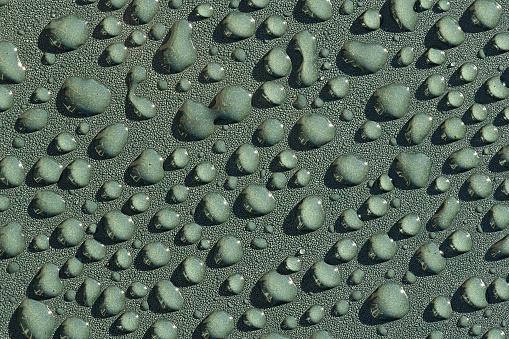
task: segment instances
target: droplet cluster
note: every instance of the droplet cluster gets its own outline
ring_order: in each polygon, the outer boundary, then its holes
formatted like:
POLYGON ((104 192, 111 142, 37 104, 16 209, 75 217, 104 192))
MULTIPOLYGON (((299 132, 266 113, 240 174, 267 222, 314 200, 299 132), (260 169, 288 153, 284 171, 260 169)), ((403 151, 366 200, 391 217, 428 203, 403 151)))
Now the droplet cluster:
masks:
POLYGON ((505 0, 436 1, 432 0, 235 0, 223 1, 175 0, 64 0, 33 1, 0 0, 0 281, 0 338, 9 338, 203 338, 431 338, 505 338, 508 329, 509 273, 505 260, 509 257, 509 63, 509 3, 505 0))

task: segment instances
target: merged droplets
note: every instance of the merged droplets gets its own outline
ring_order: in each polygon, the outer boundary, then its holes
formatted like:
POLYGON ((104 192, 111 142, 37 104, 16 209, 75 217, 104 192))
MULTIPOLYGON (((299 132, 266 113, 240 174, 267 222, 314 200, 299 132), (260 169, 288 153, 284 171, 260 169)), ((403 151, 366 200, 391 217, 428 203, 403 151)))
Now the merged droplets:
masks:
POLYGON ((43 266, 35 277, 33 281, 33 290, 36 295, 43 298, 53 298, 61 294, 63 290, 63 285, 59 277, 59 268, 55 265, 51 263, 47 263, 43 265, 43 266))
POLYGON ((302 57, 302 61, 299 67, 296 71, 296 80, 299 85, 303 87, 308 87, 314 84, 318 79, 318 71, 315 65, 317 46, 316 38, 309 31, 305 30, 293 35, 292 41, 294 50, 300 53, 302 57))
POLYGON ((159 49, 161 66, 167 71, 171 73, 179 73, 185 70, 195 62, 197 54, 191 39, 192 27, 191 23, 184 19, 174 22, 171 28, 168 40, 161 45, 159 49))

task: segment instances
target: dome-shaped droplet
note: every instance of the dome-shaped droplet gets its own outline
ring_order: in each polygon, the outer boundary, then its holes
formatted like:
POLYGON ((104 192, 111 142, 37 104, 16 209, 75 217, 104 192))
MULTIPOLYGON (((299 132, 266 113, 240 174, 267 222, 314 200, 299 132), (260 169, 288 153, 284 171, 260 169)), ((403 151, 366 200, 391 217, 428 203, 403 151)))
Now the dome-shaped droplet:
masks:
POLYGON ((235 325, 234 322, 233 317, 225 312, 220 310, 221 311, 214 311, 207 316, 200 324, 201 335, 203 338, 218 339, 224 339, 228 338, 230 334, 233 330, 235 325))
POLYGON ((164 177, 163 160, 155 150, 151 149, 146 149, 131 163, 128 169, 130 175, 133 180, 140 184, 145 185, 150 185, 155 184, 162 180, 164 177))
POLYGON ((376 319, 383 320, 395 320, 403 318, 408 313, 410 306, 407 294, 399 285, 392 283, 385 283, 377 288, 370 297, 369 302, 369 306, 371 313, 376 319))
POLYGON ((106 256, 106 250, 105 245, 94 239, 91 238, 84 241, 81 247, 81 250, 84 256, 89 260, 93 262, 103 260, 106 256))
POLYGON ((41 216, 46 217, 52 217, 60 214, 64 212, 66 207, 64 201, 61 196, 51 191, 42 190, 37 193, 32 200, 32 208, 35 213, 41 216))
POLYGON ((119 155, 123 150, 127 141, 128 137, 128 130, 126 126, 121 123, 116 123, 107 126, 98 133, 94 140, 94 146, 97 153, 102 157, 108 159, 113 158, 119 155))
POLYGON ((501 5, 494 0, 477 0, 472 3, 469 9, 470 13, 470 18, 474 24, 485 29, 492 29, 496 27, 499 23, 502 15, 503 10, 501 5))
POLYGON ((257 139, 262 145, 267 147, 276 145, 282 140, 284 136, 284 132, 283 125, 279 120, 273 118, 269 118, 260 124, 255 132, 257 139))
POLYGON ((241 192, 241 196, 242 204, 245 210, 250 213, 258 216, 265 215, 271 212, 275 209, 276 202, 271 192, 266 188, 260 185, 249 185, 241 192))
POLYGON ((422 188, 426 186, 428 181, 431 168, 431 161, 429 157, 422 153, 410 153, 402 152, 396 156, 394 166, 395 164, 395 170, 398 175, 403 178, 408 186, 414 188, 422 188))
POLYGON ((117 315, 122 312, 125 308, 126 300, 124 292, 119 288, 115 286, 108 286, 102 293, 99 298, 98 305, 100 313, 104 317, 109 317, 117 315))
POLYGON ((409 237, 417 235, 419 233, 422 224, 420 219, 417 215, 410 213, 399 219, 398 223, 398 229, 400 233, 404 235, 409 237))
POLYGON ((443 256, 443 254, 435 243, 429 242, 419 247, 415 255, 421 266, 423 270, 432 274, 438 274, 444 270, 446 265, 446 260, 443 256))
POLYGON ((449 157, 449 163, 452 169, 458 171, 467 171, 476 167, 480 164, 480 159, 478 153, 473 148, 464 147, 452 153, 449 157))
POLYGON ((325 212, 323 208, 323 204, 322 199, 317 196, 310 195, 301 200, 297 206, 295 211, 295 215, 297 223, 297 228, 302 231, 309 231, 307 232, 315 231, 321 227, 322 227, 325 221, 325 212))
POLYGON ((335 134, 334 126, 329 119, 324 116, 315 114, 302 116, 296 123, 297 137, 302 145, 313 148, 318 148, 330 142, 334 138, 335 134))
POLYGON ((24 169, 22 164, 20 160, 13 156, 7 154, 0 162, 0 182, 4 185, 8 187, 15 187, 20 186, 24 182, 25 176, 24 169))
POLYGON ((446 15, 437 21, 435 25, 436 35, 437 38, 444 43, 452 47, 456 47, 460 45, 464 42, 465 38, 465 34, 458 22, 450 16, 446 15))
POLYGON ((63 285, 59 277, 59 268, 55 265, 51 263, 47 263, 43 265, 43 266, 35 277, 33 283, 33 290, 36 295, 40 297, 47 298, 53 298, 61 294, 63 290, 63 285))
POLYGON ((171 258, 170 252, 169 248, 160 242, 154 242, 146 244, 141 250, 140 254, 143 261, 149 268, 154 269, 166 266, 169 262, 171 258))
POLYGON ((444 319, 449 319, 452 315, 453 312, 450 299, 447 297, 443 296, 439 296, 437 297, 431 301, 431 310, 434 317, 441 320, 444 319))
POLYGON ((236 39, 245 39, 250 37, 255 34, 256 28, 256 24, 255 20, 249 13, 237 12, 230 12, 223 20, 221 25, 225 36, 229 38, 236 39))
POLYGON ((486 175, 477 173, 472 175, 468 178, 466 182, 467 190, 470 196, 474 198, 483 199, 489 196, 493 189, 493 184, 491 178, 486 175))
POLYGON ((85 233, 82 223, 78 220, 74 218, 68 218, 59 224, 56 229, 56 237, 59 243, 67 247, 71 247, 79 245, 83 240, 85 233))
POLYGON ((15 222, 9 222, 0 228, 0 256, 5 258, 9 258, 16 257, 24 251, 25 247, 25 237, 22 231, 22 227, 19 223, 15 222))
POLYGON ((59 328, 60 336, 61 338, 76 339, 88 339, 90 336, 90 327, 89 323, 79 318, 75 317, 70 317, 65 319, 62 323, 59 328))
POLYGON ((107 109, 111 101, 111 93, 108 88, 93 79, 74 77, 69 77, 64 82, 62 87, 63 103, 68 111, 77 115, 90 116, 102 113, 107 109))
POLYGON ((78 48, 86 42, 89 36, 89 32, 87 26, 87 22, 72 14, 57 19, 53 19, 50 23, 45 26, 45 31, 50 43, 54 46, 63 50, 74 50, 78 48))
POLYGON ((290 74, 291 69, 292 65, 290 58, 283 48, 279 47, 273 47, 265 56, 263 60, 263 64, 265 69, 268 74, 272 76, 277 78, 284 77, 290 74))
POLYGON ((113 255, 110 261, 117 269, 123 270, 127 269, 132 266, 133 260, 131 254, 128 250, 124 248, 119 248, 113 255))
POLYGON ((484 282, 480 278, 476 277, 470 277, 461 285, 460 294, 464 302, 471 307, 477 310, 482 309, 488 306, 487 295, 487 288, 484 282))
POLYGON ((371 236, 368 240, 368 254, 371 259, 378 262, 382 262, 387 261, 392 259, 396 253, 398 247, 394 240, 384 233, 378 233, 371 236))
POLYGON ((42 302, 27 298, 23 300, 17 309, 17 322, 20 329, 26 338, 37 339, 50 339, 54 330, 55 322, 55 317, 49 308, 42 302))
POLYGON ((353 209, 349 208, 342 212, 340 216, 340 223, 342 227, 348 231, 353 231, 360 230, 364 225, 364 224, 357 212, 353 209))
POLYGON ((84 305, 88 307, 91 307, 99 296, 101 292, 101 284, 97 281, 91 278, 85 278, 85 279, 80 288, 78 289, 82 291, 82 297, 84 305))
POLYGON ((177 311, 183 308, 184 300, 179 289, 172 284, 169 280, 159 280, 154 286, 154 295, 158 303, 160 308, 164 311, 168 312, 177 311))
POLYGON ((0 41, 0 80, 4 81, 8 83, 20 84, 25 80, 26 74, 26 70, 18 56, 18 49, 11 43, 7 41, 0 41))
POLYGON ((134 223, 131 217, 126 215, 121 212, 117 210, 113 210, 104 214, 102 219, 102 223, 105 233, 111 240, 119 242, 125 241, 131 239, 136 228, 134 223))
POLYGON ((290 277, 282 275, 278 273, 274 270, 272 270, 262 276, 258 282, 258 285, 262 293, 268 302, 273 305, 278 305, 291 302, 295 299, 298 293, 298 290, 292 279, 290 277))
POLYGON ((205 276, 206 268, 204 262, 200 259, 194 256, 188 256, 181 264, 181 272, 184 278, 191 284, 197 284, 203 281, 205 276))
POLYGON ((339 156, 332 164, 332 169, 334 177, 338 182, 348 185, 353 186, 359 185, 366 180, 369 169, 368 163, 362 160, 357 156, 353 154, 348 154, 339 156))
POLYGON ((46 110, 38 108, 31 108, 18 116, 16 122, 18 129, 22 132, 30 133, 40 131, 46 127, 48 120, 48 113, 46 110))
POLYGON ((311 266, 310 270, 313 280, 317 286, 323 289, 330 289, 339 286, 341 280, 341 276, 338 267, 333 265, 328 264, 322 260, 317 262, 311 266))
POLYGON ((350 64, 355 67, 359 68, 364 73, 370 74, 378 72, 386 63, 388 54, 388 50, 381 45, 374 43, 366 43, 352 40, 348 40, 342 47, 340 52, 345 62, 350 64))
POLYGON ((178 332, 177 331, 177 327, 171 322, 167 320, 163 319, 158 319, 151 325, 148 332, 150 333, 151 339, 177 339, 178 332))
POLYGON ((233 265, 239 262, 243 255, 243 250, 242 246, 241 241, 236 238, 232 236, 224 236, 218 240, 216 244, 213 249, 213 253, 214 260, 216 264, 224 267, 233 265))

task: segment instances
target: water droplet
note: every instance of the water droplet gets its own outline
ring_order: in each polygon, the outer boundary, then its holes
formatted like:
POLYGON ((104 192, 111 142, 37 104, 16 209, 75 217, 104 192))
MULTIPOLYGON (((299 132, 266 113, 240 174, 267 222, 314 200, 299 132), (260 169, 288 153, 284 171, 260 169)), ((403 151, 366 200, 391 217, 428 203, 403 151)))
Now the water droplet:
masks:
POLYGON ((90 116, 102 113, 106 110, 110 103, 111 99, 111 93, 108 88, 93 79, 74 77, 69 77, 64 82, 62 87, 63 99, 63 103, 68 111, 77 115, 90 116))
POLYGON ((393 283, 389 282, 381 285, 375 290, 369 299, 369 306, 371 314, 377 319, 382 320, 395 320, 403 318, 408 313, 410 306, 407 294, 402 287, 393 283))
POLYGON ((263 275, 258 282, 258 285, 262 293, 268 302, 273 305, 278 305, 291 302, 297 297, 298 290, 292 279, 290 277, 282 275, 273 270, 263 275))
POLYGON ((461 286, 460 294, 464 302, 471 307, 477 310, 482 309, 488 306, 488 302, 486 298, 486 292, 487 288, 484 282, 480 278, 474 277, 469 277, 461 286))
POLYGON ((281 16, 275 15, 270 15, 264 22, 264 24, 265 32, 269 35, 275 38, 279 38, 285 34, 288 28, 288 25, 286 21, 281 16))
POLYGON ((131 163, 128 169, 130 175, 133 180, 140 184, 145 185, 150 185, 155 184, 162 180, 164 177, 163 160, 155 150, 151 149, 147 149, 142 151, 140 155, 131 163))
POLYGON ((59 329, 60 336, 64 338, 75 339, 84 339, 89 338, 90 334, 90 327, 89 323, 79 318, 75 317, 69 317, 64 320, 60 326, 59 329))
POLYGON ((435 243, 431 242, 427 242, 419 247, 419 248, 416 252, 415 256, 421 265, 422 269, 427 272, 433 274, 438 274, 444 270, 446 265, 446 260, 443 254, 435 243))
POLYGON ((422 153, 410 153, 402 152, 396 156, 394 164, 396 173, 405 180, 407 186, 414 188, 422 188, 426 186, 428 181, 431 168, 431 161, 429 157, 422 153))
POLYGON ((305 30, 294 35, 292 39, 293 49, 301 55, 302 59, 301 63, 296 72, 296 80, 299 85, 303 87, 308 87, 314 84, 318 79, 318 71, 316 65, 317 42, 315 37, 309 31, 305 30))
POLYGON ((99 33, 104 37, 109 38, 119 36, 122 31, 122 23, 117 19, 113 16, 106 16, 99 24, 99 33))
POLYGON ((401 30, 414 31, 417 25, 418 20, 418 16, 414 9, 415 1, 411 0, 394 0, 390 2, 390 11, 393 18, 401 30))
POLYGON ((18 54, 18 50, 12 43, 5 41, 0 41, 0 80, 5 81, 11 83, 18 84, 22 83, 25 79, 26 75, 26 71, 19 58, 18 54))
POLYGON ((211 313, 202 321, 200 325, 201 335, 203 338, 218 339, 223 339, 228 338, 230 334, 233 330, 235 326, 232 316, 223 311, 219 310, 219 311, 216 310, 211 313))
POLYGON ((55 265, 51 263, 47 263, 43 265, 43 266, 35 277, 33 283, 33 289, 35 294, 40 297, 47 298, 52 298, 56 297, 62 293, 63 289, 63 285, 59 277, 59 268, 55 265))
POLYGON ((17 322, 22 332, 27 338, 50 339, 55 325, 55 317, 49 308, 41 302, 28 298, 23 300, 17 309, 17 322))
POLYGON ((50 43, 54 46, 65 51, 73 50, 77 49, 87 41, 89 34, 86 21, 72 14, 57 19, 53 19, 50 23, 45 26, 45 31, 50 43))
POLYGON ((117 315, 122 312, 125 308, 126 300, 124 292, 119 288, 115 286, 107 286, 99 297, 98 305, 100 313, 104 317, 109 317, 117 315))
POLYGON ((45 110, 37 108, 31 108, 26 111, 18 116, 16 123, 18 129, 22 132, 30 133, 33 132, 40 131, 46 127, 48 119, 48 112, 45 110))
POLYGON ((130 5, 130 15, 132 20, 138 24, 142 25, 150 22, 155 16, 159 11, 159 0, 134 0, 130 5))
POLYGON ((341 54, 345 62, 360 69, 364 73, 370 74, 378 72, 385 64, 388 56, 388 52, 386 48, 378 44, 372 43, 367 43, 351 40, 344 44, 341 49, 341 54))
MULTIPOLYGON (((66 208, 65 203, 61 196, 57 194, 52 191, 42 190, 37 193, 33 198, 31 203, 33 211, 37 214, 43 217, 52 217, 60 214, 64 212, 66 208)), ((1 168, 1 161, 0 163, 0 170, 1 168)))
POLYGON ((502 6, 494 0, 477 0, 469 7, 470 13, 470 18, 474 24, 485 29, 493 29, 499 24, 502 14, 502 6))

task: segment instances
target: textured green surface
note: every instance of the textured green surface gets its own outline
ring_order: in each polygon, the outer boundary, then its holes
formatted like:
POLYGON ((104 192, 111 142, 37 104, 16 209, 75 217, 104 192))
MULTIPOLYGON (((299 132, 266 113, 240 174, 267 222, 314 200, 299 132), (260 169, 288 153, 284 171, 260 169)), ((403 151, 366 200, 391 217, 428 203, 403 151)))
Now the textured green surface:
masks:
MULTIPOLYGON (((370 0, 353 3, 349 15, 349 1, 304 0, 240 1, 210 1, 211 7, 198 1, 149 1, 0 0, 0 49, 0 73, 8 91, 0 90, 0 170, 2 178, 0 205, 0 248, 5 258, 0 259, 0 338, 23 338, 19 325, 32 328, 34 339, 87 334, 87 328, 77 317, 89 324, 90 337, 151 338, 147 330, 156 320, 165 319, 176 325, 179 338, 200 338, 208 329, 210 337, 255 338, 274 332, 293 338, 331 338, 423 338, 438 330, 447 338, 480 337, 495 327, 507 329, 508 303, 497 301, 488 285, 496 286, 499 298, 509 299, 507 274, 508 181, 508 124, 503 111, 508 104, 508 47, 509 1, 499 0, 501 16, 482 7, 497 4, 490 0, 477 0, 478 27, 472 22, 469 8, 473 1, 418 1, 425 10, 412 11, 415 1, 392 0, 398 23, 391 17, 390 1, 370 0), (169 300, 163 309, 154 296, 158 289, 166 291, 169 300), (82 298, 84 280, 89 296, 105 291, 95 302, 82 298), (169 156, 179 147, 187 149, 190 159, 169 156), (256 130, 268 118, 281 121, 284 133, 275 121, 266 121, 263 134, 256 130), (261 294, 260 288, 273 296, 271 306, 261 294), (271 36, 264 31, 264 21, 270 17, 271 36), (457 20, 465 34, 449 29, 457 20), (413 121, 411 135, 404 137, 409 121, 413 121), (427 261, 429 272, 424 272, 418 260, 427 261), (352 253, 352 243, 346 237, 357 243, 359 254, 352 253), (274 47, 272 63, 263 60, 274 47), (21 176, 16 161, 15 156, 25 167, 21 176), (13 45, 25 70, 18 66, 13 45), (485 82, 492 85, 491 97, 486 91, 485 82), (277 19, 275 14, 287 21, 287 28, 277 19), (441 295, 451 299, 451 310, 441 295), (51 20, 67 17, 60 25, 51 20)), ((162 330, 170 338, 174 330, 162 330)))

